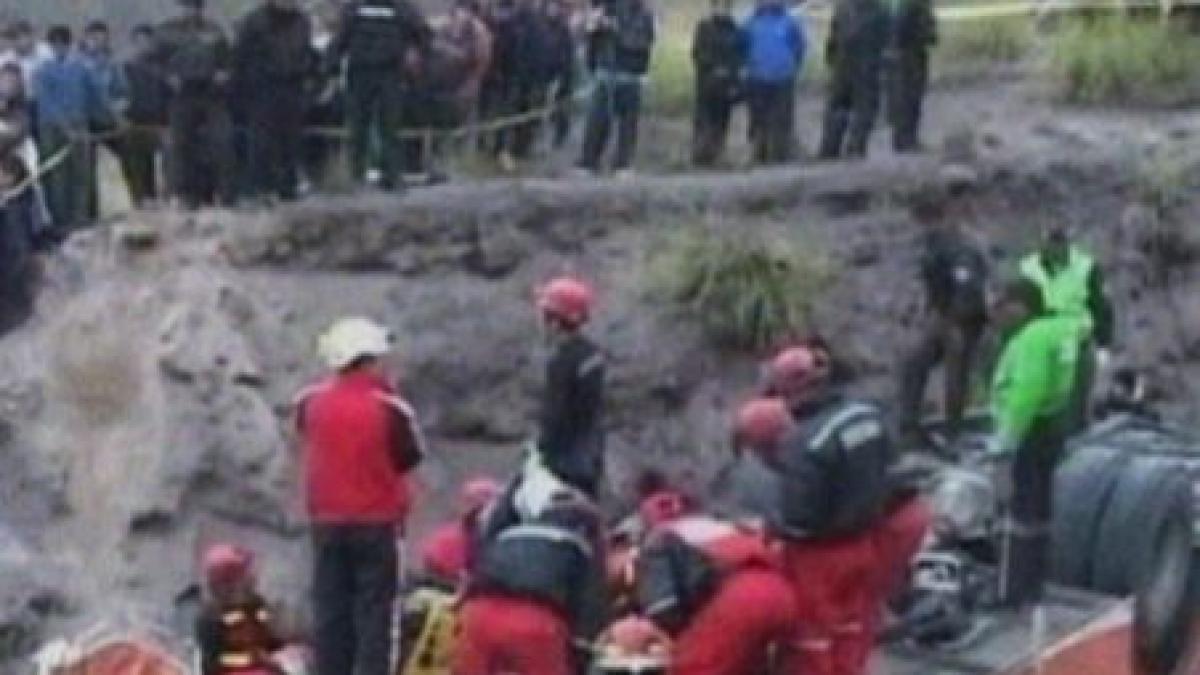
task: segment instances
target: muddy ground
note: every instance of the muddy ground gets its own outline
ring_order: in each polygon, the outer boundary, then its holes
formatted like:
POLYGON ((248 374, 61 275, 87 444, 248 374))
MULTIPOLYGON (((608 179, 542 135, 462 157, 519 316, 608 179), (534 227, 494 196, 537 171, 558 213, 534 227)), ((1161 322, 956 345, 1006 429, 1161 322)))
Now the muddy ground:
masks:
MULTIPOLYGON (((229 536, 259 549, 266 589, 303 615, 306 557, 288 412, 292 394, 320 371, 312 351, 316 332, 339 315, 358 313, 379 317, 397 329, 403 386, 421 412, 436 450, 420 477, 425 496, 412 524, 414 538, 445 514, 455 485, 466 474, 507 474, 529 432, 537 388, 538 332, 529 304, 532 286, 553 273, 570 269, 595 280, 602 292, 595 332, 611 357, 610 435, 612 492, 617 500, 638 468, 650 462, 702 477, 724 453, 727 415, 757 380, 757 355, 713 349, 695 323, 646 291, 646 260, 679 228, 765 229, 797 238, 831 263, 833 282, 815 303, 814 319, 867 394, 889 397, 896 360, 921 323, 914 264, 920 227, 911 204, 961 191, 945 208, 988 243, 998 269, 1008 269, 1046 224, 1068 222, 1104 262, 1119 312, 1119 359, 1152 371, 1157 395, 1171 418, 1186 423, 1200 411, 1200 306, 1196 262, 1200 239, 1195 157, 1163 161, 1170 148, 1195 145, 1200 123, 1195 111, 1102 113, 1054 108, 1038 102, 1029 84, 1007 80, 935 93, 930 106, 929 153, 915 158, 891 158, 883 147, 867 164, 804 165, 773 170, 657 175, 682 153, 678 123, 652 122, 646 135, 649 169, 631 182, 566 178, 552 165, 540 177, 455 184, 397 196, 357 195, 314 200, 274 211, 146 212, 80 235, 45 263, 45 285, 34 320, 0 341, 0 661, 23 656, 43 637, 113 618, 173 625, 173 599, 194 580, 196 551, 207 541, 229 536), (156 245, 142 250, 128 246, 130 228, 157 231, 156 245)), ((801 104, 802 135, 814 142, 819 100, 801 104)))

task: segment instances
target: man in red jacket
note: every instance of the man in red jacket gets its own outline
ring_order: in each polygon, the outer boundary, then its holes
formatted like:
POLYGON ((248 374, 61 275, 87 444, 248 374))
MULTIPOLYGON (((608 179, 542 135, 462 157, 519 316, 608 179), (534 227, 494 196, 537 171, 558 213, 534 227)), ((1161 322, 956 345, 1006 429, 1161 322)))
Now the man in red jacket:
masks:
POLYGON ((389 671, 393 608, 398 584, 398 553, 395 540, 410 505, 405 475, 421 461, 425 448, 413 408, 388 384, 382 359, 391 349, 389 331, 366 319, 354 318, 339 320, 320 339, 319 352, 334 374, 298 395, 296 420, 303 443, 308 512, 312 526, 314 561, 313 589, 317 675, 386 675, 389 671))

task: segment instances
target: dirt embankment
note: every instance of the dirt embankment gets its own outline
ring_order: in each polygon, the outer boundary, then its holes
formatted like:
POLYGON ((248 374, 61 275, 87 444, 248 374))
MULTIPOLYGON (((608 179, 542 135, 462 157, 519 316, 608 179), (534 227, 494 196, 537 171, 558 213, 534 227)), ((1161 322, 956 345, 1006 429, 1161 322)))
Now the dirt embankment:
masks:
POLYGON ((745 173, 640 179, 637 183, 539 182, 451 186, 395 197, 369 196, 318 201, 269 213, 139 214, 136 220, 160 232, 156 246, 137 252, 122 244, 124 224, 78 236, 47 265, 47 286, 33 322, 0 341, 0 411, 6 430, 0 450, 0 660, 21 655, 43 634, 129 611, 170 625, 173 598, 193 580, 197 546, 216 537, 235 537, 260 549, 267 592, 300 607, 305 597, 304 544, 287 419, 292 394, 319 370, 312 353, 314 335, 336 316, 359 313, 383 318, 399 333, 404 387, 420 409, 437 449, 422 477, 429 505, 415 518, 418 532, 437 518, 457 480, 469 472, 506 472, 531 426, 540 342, 528 302, 535 282, 567 268, 588 276, 603 290, 596 332, 612 361, 610 444, 616 492, 641 463, 662 460, 702 473, 724 450, 727 413, 757 378, 755 355, 713 350, 692 321, 646 293, 643 272, 648 256, 679 227, 766 228, 798 237, 830 259, 836 277, 815 306, 815 320, 868 392, 887 397, 895 361, 920 322, 914 266, 919 229, 909 209, 915 199, 942 199, 950 186, 963 195, 946 203, 948 217, 964 222, 991 244, 998 268, 1007 268, 1045 223, 1068 221, 1105 262, 1120 311, 1122 359, 1155 369, 1159 393, 1184 420, 1198 410, 1193 377, 1200 373, 1200 308, 1194 292, 1200 232, 1187 228, 1200 214, 1193 186, 1181 187, 1176 200, 1150 200, 1136 167, 1119 154, 1094 153, 1047 165, 1020 158, 982 157, 949 167, 932 159, 745 173))

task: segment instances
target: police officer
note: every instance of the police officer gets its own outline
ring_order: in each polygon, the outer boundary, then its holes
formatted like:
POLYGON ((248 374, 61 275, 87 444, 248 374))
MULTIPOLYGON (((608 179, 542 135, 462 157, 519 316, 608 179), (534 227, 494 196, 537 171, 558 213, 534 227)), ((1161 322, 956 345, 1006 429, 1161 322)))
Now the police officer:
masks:
POLYGON ((1003 525, 999 597, 1002 604, 1016 610, 1039 601, 1046 574, 1054 468, 1063 450, 1080 352, 1077 317, 1050 311, 1041 291, 1030 279, 1019 278, 1008 284, 994 313, 997 325, 1008 336, 994 374, 991 393, 996 432, 988 447, 987 460, 993 464, 998 496, 1009 513, 1003 525))
POLYGON ((838 0, 826 47, 826 58, 830 68, 829 88, 819 156, 823 159, 835 159, 843 156, 866 157, 869 139, 878 111, 880 94, 883 51, 887 43, 889 17, 880 0, 838 0))
POLYGON ((1113 307, 1105 291, 1102 272, 1092 256, 1072 242, 1066 228, 1056 227, 1049 230, 1040 250, 1029 255, 1020 263, 1020 273, 1041 291, 1044 304, 1048 311, 1070 317, 1075 323, 1081 347, 1081 356, 1067 425, 1070 432, 1077 431, 1087 424, 1091 394, 1097 361, 1106 365, 1113 344, 1115 319, 1113 307))
POLYGON ((948 441, 957 435, 966 406, 972 359, 986 323, 986 304, 987 262, 983 252, 956 227, 948 223, 940 223, 929 228, 925 235, 925 250, 920 263, 920 273, 930 314, 922 337, 905 359, 900 370, 898 417, 902 433, 914 440, 919 437, 918 420, 930 370, 941 360, 945 366, 944 406, 948 441))
POLYGON ((929 70, 929 51, 937 42, 937 22, 931 0, 892 0, 892 26, 887 65, 888 73, 888 109, 893 135, 893 147, 898 152, 912 152, 920 150, 919 131, 923 100, 926 92, 929 70))
POLYGON ((431 32, 422 15, 406 0, 355 0, 346 6, 339 31, 329 51, 331 62, 339 65, 345 60, 347 95, 347 118, 350 136, 350 160, 353 176, 360 181, 365 180, 370 161, 372 138, 379 138, 379 157, 383 188, 392 189, 397 186, 400 158, 398 131, 403 124, 404 86, 407 73, 416 71, 421 53, 427 48, 431 32))
POLYGON ((710 166, 718 162, 724 151, 732 109, 741 93, 741 74, 746 54, 746 39, 731 15, 731 3, 727 0, 712 0, 712 13, 697 25, 691 54, 696 76, 696 97, 693 121, 693 162, 700 166, 710 166))
POLYGON ((169 114, 173 183, 176 194, 191 208, 213 203, 232 203, 235 195, 235 164, 232 141, 232 127, 226 99, 227 87, 231 80, 232 50, 221 28, 204 15, 204 0, 180 0, 182 15, 161 25, 156 31, 155 61, 163 68, 172 92, 169 114))
POLYGON ((307 88, 315 69, 315 52, 312 47, 312 28, 307 14, 299 10, 295 0, 265 0, 263 4, 245 17, 237 35, 236 69, 239 92, 244 99, 249 135, 249 176, 252 183, 251 190, 258 195, 291 199, 295 197, 299 180, 298 169, 304 121, 307 108, 307 88))

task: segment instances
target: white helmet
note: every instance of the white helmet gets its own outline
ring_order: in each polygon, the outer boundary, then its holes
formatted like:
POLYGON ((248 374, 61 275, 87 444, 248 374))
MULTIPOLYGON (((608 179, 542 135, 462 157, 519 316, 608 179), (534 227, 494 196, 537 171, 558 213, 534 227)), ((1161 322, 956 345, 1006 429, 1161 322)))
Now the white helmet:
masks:
POLYGON ((338 320, 318 339, 318 353, 329 367, 336 370, 344 369, 363 357, 379 357, 391 352, 392 336, 391 331, 370 320, 359 317, 351 317, 338 320))

